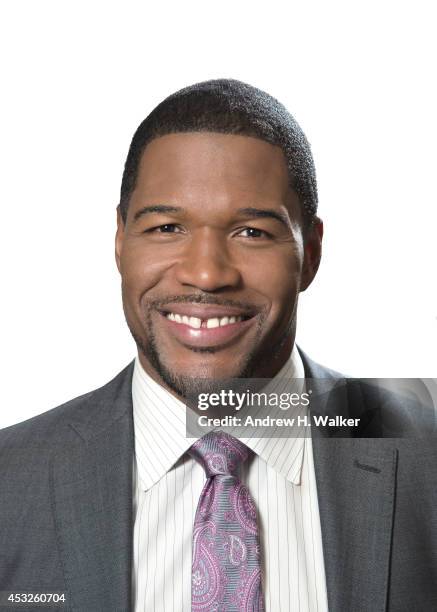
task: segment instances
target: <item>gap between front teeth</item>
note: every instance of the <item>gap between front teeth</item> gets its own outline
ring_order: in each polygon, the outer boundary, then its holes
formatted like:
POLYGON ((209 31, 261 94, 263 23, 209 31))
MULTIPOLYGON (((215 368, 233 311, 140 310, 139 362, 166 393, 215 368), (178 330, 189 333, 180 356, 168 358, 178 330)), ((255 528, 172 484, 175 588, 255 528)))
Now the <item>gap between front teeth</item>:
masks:
POLYGON ((202 326, 202 322, 206 323, 206 328, 210 329, 235 323, 240 321, 244 318, 241 316, 233 316, 229 317, 227 316, 219 318, 212 318, 205 320, 195 317, 190 317, 183 315, 169 313, 166 315, 168 319, 178 323, 187 325, 195 329, 200 329, 202 326))

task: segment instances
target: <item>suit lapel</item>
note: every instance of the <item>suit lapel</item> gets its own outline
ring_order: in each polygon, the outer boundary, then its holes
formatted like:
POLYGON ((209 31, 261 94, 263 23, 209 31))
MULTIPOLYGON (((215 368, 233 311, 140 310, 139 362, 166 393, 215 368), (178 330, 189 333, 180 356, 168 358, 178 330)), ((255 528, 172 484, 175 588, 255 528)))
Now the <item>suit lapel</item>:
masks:
MULTIPOLYGON (((323 545, 329 609, 338 612, 382 612, 386 610, 392 533, 397 460, 397 452, 392 441, 388 439, 352 438, 353 432, 347 432, 344 439, 330 435, 325 431, 315 430, 313 434, 313 449, 323 545)), ((320 402, 316 402, 315 411, 320 414, 338 413, 345 416, 367 414, 359 394, 354 390, 352 407, 347 383, 340 382, 327 401, 326 390, 326 379, 331 379, 331 389, 339 379, 337 375, 318 366, 302 354, 307 378, 310 378, 315 397, 321 398, 320 402)))
POLYGON ((52 461, 52 490, 54 515, 66 581, 73 610, 130 610, 131 586, 132 532, 132 485, 133 431, 131 389, 132 365, 104 388, 91 394, 78 411, 74 421, 69 424, 71 441, 52 461))

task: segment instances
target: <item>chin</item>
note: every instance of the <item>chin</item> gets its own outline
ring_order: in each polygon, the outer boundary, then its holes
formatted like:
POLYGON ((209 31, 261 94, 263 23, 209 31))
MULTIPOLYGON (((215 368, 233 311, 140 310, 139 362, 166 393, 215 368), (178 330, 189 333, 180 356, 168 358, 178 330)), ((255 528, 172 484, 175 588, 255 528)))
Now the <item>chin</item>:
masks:
POLYGON ((233 364, 231 360, 229 360, 228 364, 221 362, 215 363, 204 360, 202 364, 185 362, 182 367, 168 363, 163 367, 175 378, 183 378, 195 380, 217 380, 233 378, 237 378, 241 376, 244 371, 244 366, 236 367, 235 362, 233 364))

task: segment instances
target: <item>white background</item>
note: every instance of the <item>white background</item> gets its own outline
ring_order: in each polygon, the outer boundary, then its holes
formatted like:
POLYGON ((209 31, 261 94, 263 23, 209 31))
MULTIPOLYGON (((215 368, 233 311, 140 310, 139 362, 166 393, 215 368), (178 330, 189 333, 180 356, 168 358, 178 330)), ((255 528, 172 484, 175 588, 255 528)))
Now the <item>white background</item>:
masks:
POLYGON ((124 158, 136 125, 166 96, 184 85, 211 78, 232 77, 247 81, 278 97, 298 119, 312 144, 318 173, 321 215, 325 222, 324 258, 317 280, 302 298, 297 341, 315 360, 356 376, 437 377, 436 204, 436 166, 435 23, 431 2, 371 1, 231 2, 74 2, 40 1, 3 2, 0 18, 1 88, 1 258, 2 266, 0 427, 21 421, 105 383, 132 359, 136 351, 122 316, 119 280, 113 257, 115 213, 124 158))

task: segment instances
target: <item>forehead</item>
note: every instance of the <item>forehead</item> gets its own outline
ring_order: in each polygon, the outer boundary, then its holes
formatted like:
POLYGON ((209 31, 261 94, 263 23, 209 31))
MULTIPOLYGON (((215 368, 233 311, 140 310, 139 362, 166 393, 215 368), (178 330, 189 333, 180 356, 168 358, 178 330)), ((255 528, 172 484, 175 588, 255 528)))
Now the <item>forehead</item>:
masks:
POLYGON ((281 197, 287 193, 289 180, 287 165, 281 148, 259 139, 246 136, 206 132, 194 133, 168 134, 151 141, 145 149, 140 162, 136 187, 141 190, 186 189, 206 188, 211 189, 246 190, 269 194, 274 197, 281 197))

